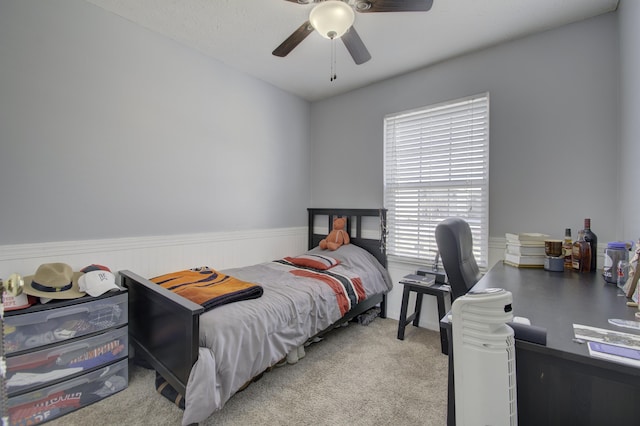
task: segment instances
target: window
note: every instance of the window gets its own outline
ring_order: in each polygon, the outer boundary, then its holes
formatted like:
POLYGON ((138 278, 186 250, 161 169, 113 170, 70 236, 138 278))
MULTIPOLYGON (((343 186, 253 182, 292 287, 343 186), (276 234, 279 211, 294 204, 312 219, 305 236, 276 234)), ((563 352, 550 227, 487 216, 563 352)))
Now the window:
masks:
POLYGON ((390 257, 399 260, 431 264, 436 254, 435 228, 439 222, 449 217, 461 217, 469 223, 473 236, 475 258, 480 268, 486 268, 488 263, 489 109, 489 93, 478 95, 404 112, 387 115, 384 120, 385 166, 384 202, 388 212, 388 228, 387 251, 390 257))

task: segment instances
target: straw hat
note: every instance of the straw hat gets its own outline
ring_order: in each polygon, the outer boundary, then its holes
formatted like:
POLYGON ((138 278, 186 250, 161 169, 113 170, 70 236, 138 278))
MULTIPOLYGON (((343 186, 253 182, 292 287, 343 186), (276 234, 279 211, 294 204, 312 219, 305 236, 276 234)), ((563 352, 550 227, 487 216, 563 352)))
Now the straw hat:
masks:
POLYGON ((83 272, 74 272, 70 266, 64 263, 47 263, 39 266, 35 274, 24 277, 24 293, 35 296, 51 299, 72 299, 82 297, 86 294, 79 290, 78 281, 83 272))

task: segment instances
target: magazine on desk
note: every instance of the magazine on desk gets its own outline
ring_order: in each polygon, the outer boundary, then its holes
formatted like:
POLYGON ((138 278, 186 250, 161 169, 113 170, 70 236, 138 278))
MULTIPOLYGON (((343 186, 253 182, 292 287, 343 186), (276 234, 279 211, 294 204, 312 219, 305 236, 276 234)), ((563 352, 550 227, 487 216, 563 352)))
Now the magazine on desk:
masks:
POLYGON ((580 339, 587 340, 588 347, 590 356, 601 358, 634 366, 640 368, 640 335, 616 331, 577 324, 573 324, 575 338, 580 339))
POLYGON ((626 347, 608 344, 599 342, 589 341, 588 344, 589 352, 590 356, 604 359, 629 365, 636 367, 640 367, 640 350, 626 347))

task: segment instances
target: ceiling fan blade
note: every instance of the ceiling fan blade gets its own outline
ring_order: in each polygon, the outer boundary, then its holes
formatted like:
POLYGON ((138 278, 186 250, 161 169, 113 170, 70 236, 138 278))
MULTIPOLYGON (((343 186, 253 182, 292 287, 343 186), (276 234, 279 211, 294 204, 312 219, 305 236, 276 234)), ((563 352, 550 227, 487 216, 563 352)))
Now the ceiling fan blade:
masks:
POLYGON ((312 32, 315 31, 308 20, 297 29, 284 41, 272 52, 273 55, 281 57, 285 57, 312 32))
POLYGON ((433 4, 433 0, 357 0, 353 8, 358 12, 364 13, 383 12, 400 12, 423 11, 429 11, 433 4))
POLYGON ((305 4, 317 3, 323 0, 285 0, 293 3, 302 4, 304 5, 305 4))
POLYGON ((366 62, 371 59, 371 56, 360 37, 353 26, 341 37, 341 38, 345 46, 351 55, 355 63, 359 65, 366 62))

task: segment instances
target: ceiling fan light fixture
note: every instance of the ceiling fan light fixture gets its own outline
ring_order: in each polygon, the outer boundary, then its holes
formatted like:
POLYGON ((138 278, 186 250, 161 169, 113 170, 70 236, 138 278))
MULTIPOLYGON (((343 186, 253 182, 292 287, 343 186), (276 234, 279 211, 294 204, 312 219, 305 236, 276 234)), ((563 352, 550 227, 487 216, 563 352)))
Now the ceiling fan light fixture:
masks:
POLYGON ((349 30, 355 21, 355 14, 352 7, 346 3, 338 0, 329 0, 321 3, 313 8, 309 16, 309 21, 315 30, 324 37, 328 39, 332 39, 339 38, 349 30))

